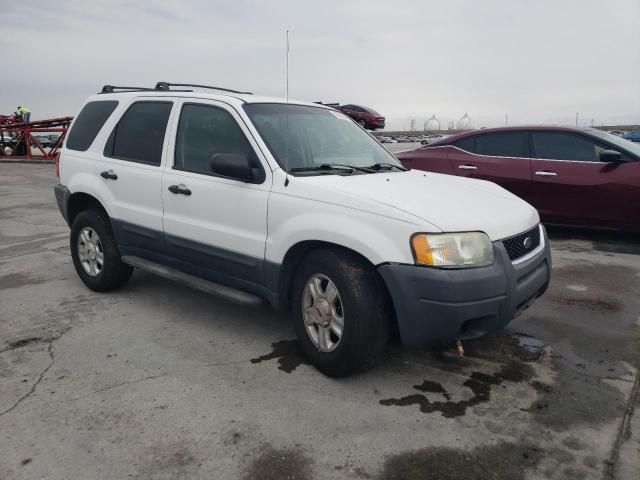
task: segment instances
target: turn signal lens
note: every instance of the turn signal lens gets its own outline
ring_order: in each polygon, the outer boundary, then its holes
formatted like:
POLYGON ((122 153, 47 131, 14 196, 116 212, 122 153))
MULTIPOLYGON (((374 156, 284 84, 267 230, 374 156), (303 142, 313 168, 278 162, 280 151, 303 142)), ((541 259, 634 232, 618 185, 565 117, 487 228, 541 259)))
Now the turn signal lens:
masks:
POLYGON ((491 265, 494 260, 493 246, 488 236, 481 232, 465 232, 461 233, 423 234, 415 234, 411 239, 411 246, 416 264, 444 268, 458 268, 477 267, 491 265))

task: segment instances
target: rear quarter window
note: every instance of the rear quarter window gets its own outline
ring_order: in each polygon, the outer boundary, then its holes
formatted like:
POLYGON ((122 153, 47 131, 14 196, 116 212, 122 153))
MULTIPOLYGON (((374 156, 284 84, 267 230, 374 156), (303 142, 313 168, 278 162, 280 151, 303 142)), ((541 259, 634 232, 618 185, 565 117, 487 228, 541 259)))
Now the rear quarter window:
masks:
POLYGON ((96 101, 87 103, 82 109, 78 115, 68 136, 65 148, 78 151, 86 151, 91 145, 106 121, 118 105, 118 101, 112 100, 107 101, 96 101))

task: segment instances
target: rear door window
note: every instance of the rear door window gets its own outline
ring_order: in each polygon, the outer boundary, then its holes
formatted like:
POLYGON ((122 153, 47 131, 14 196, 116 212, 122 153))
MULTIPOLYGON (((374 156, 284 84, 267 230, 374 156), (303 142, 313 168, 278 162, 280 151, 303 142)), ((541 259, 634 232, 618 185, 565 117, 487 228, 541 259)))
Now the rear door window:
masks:
POLYGON ((525 158, 529 157, 528 146, 528 137, 527 132, 514 132, 487 134, 475 136, 475 153, 481 155, 507 157, 520 157, 525 158))
POLYGON ((600 161, 599 154, 604 149, 594 142, 587 138, 577 135, 561 132, 533 132, 533 136, 536 158, 543 159, 581 161, 596 162, 600 161))
POLYGON ((84 151, 88 150, 106 121, 116 108, 119 102, 114 100, 108 101, 95 101, 87 103, 82 109, 78 115, 75 121, 67 139, 66 144, 67 149, 79 151, 84 151))
POLYGON ((173 102, 140 101, 132 104, 122 117, 112 132, 105 146, 104 156, 135 162, 159 166, 161 162, 162 152, 167 125, 173 102))

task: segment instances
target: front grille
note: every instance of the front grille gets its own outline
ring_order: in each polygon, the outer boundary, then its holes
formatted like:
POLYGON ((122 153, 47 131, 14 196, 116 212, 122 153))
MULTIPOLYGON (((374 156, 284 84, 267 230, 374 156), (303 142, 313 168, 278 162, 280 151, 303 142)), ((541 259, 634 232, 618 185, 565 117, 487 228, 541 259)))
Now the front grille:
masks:
POLYGON ((504 245, 509 257, 512 261, 520 258, 526 255, 535 249, 540 245, 540 230, 539 226, 536 226, 528 231, 505 240, 503 240, 503 245, 504 245))

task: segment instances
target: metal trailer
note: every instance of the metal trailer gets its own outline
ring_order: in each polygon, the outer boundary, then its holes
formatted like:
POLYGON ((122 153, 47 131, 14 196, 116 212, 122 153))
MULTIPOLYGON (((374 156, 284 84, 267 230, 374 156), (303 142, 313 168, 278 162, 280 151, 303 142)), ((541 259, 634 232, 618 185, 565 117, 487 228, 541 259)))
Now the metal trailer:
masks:
POLYGON ((22 160, 32 160, 55 161, 64 140, 73 117, 65 117, 43 120, 38 120, 27 123, 13 116, 5 117, 0 117, 0 158, 22 160), (55 141, 45 146, 36 134, 59 135, 55 141))

